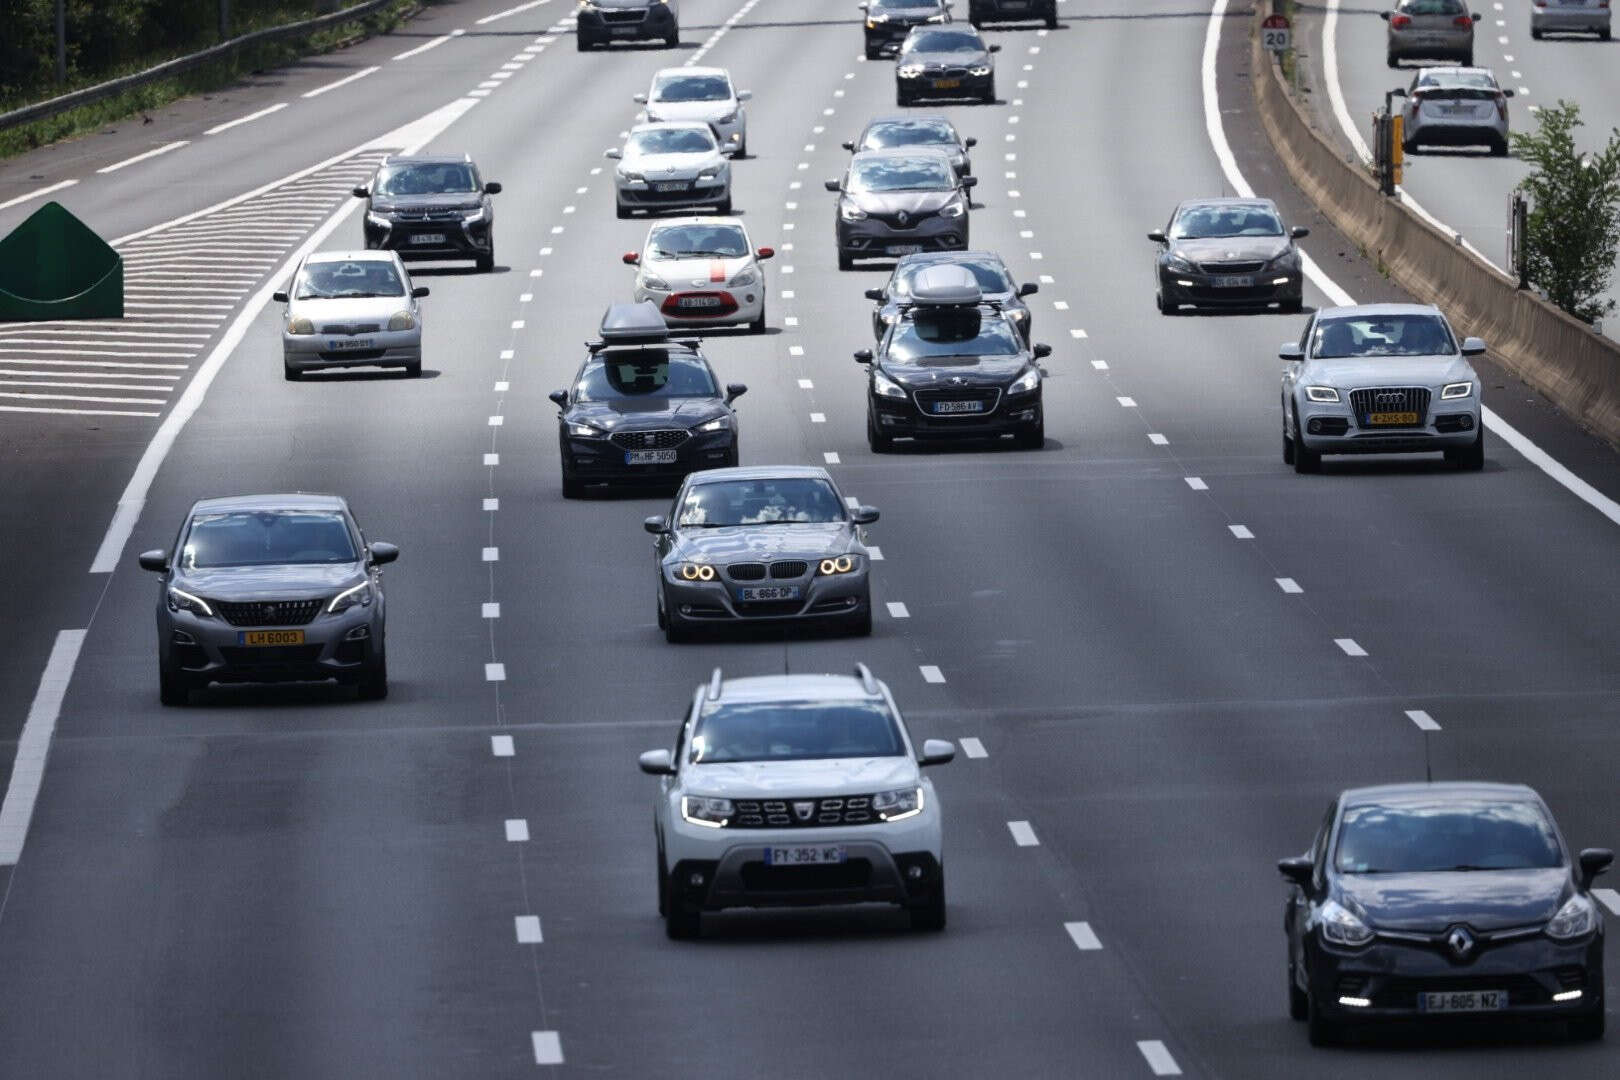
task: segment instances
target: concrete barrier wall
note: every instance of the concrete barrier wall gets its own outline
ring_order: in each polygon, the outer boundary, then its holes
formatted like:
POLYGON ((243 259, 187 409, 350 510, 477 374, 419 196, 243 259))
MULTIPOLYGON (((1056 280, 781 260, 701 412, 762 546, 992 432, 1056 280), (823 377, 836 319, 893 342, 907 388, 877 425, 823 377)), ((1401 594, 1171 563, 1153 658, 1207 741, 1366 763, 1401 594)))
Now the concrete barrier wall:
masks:
POLYGON ((1263 127, 1294 181, 1332 222, 1408 293, 1443 310, 1460 333, 1485 338, 1493 357, 1546 396, 1565 413, 1612 444, 1620 447, 1620 345, 1530 293, 1394 199, 1383 196, 1368 172, 1313 129, 1306 113, 1291 97, 1278 69, 1260 43, 1257 18, 1251 38, 1251 82, 1263 127))

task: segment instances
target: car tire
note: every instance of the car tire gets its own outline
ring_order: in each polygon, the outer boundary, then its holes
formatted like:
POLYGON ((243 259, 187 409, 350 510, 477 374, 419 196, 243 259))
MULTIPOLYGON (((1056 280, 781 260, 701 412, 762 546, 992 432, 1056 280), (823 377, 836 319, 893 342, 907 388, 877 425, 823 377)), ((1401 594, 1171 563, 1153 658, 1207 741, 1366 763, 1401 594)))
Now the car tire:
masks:
POLYGON ((1284 299, 1279 305, 1280 312, 1284 314, 1298 314, 1302 312, 1303 308, 1303 299, 1301 295, 1284 299))
POLYGON ((1598 41, 1607 42, 1612 39, 1612 28, 1606 28, 1598 31, 1598 41))
POLYGON ((865 608, 860 614, 850 617, 845 626, 845 632, 851 636, 868 637, 872 633, 873 621, 870 598, 868 595, 865 608))
POLYGON ((1303 1021, 1308 1019, 1309 1011, 1309 1005, 1308 994, 1297 986, 1294 966, 1291 961, 1287 966, 1288 1009, 1290 1018, 1295 1021, 1303 1021))
POLYGON ((867 437, 870 449, 874 454, 891 453, 894 448, 894 440, 890 437, 881 434, 876 423, 875 417, 869 407, 867 422, 867 437))
POLYGON ((1299 474, 1312 474, 1321 472, 1321 454, 1308 448, 1303 439, 1298 437, 1300 430, 1296 411, 1294 419, 1294 429, 1297 436, 1294 440, 1293 463, 1295 472, 1299 474))
POLYGON ((1180 315, 1180 305, 1168 302, 1162 292, 1156 293, 1155 300, 1156 306, 1161 315, 1175 317, 1180 315))
POLYGON ((1542 40, 1545 32, 1539 29, 1532 28, 1530 32, 1533 40, 1542 40))
POLYGON ((1491 145, 1490 150, 1491 155, 1497 157, 1506 157, 1509 153, 1509 143, 1505 138, 1494 141, 1491 145))
POLYGON ((664 615, 665 622, 663 627, 667 644, 683 644, 691 642, 694 638, 694 631, 683 621, 679 615, 666 607, 664 615))
POLYGON ((1394 69, 1400 67, 1398 58, 1392 54, 1386 54, 1386 61, 1387 67, 1394 69))
POLYGON ((701 912, 694 910, 672 890, 668 900, 665 921, 666 936, 671 940, 683 941, 698 939, 701 934, 701 912))
POLYGON ((363 670, 357 685, 359 700, 374 701, 386 699, 388 692, 388 681, 386 651, 380 651, 375 661, 363 670))
POLYGON ((1593 1013, 1568 1022, 1568 1033, 1571 1038, 1578 1041, 1597 1041, 1603 1039, 1605 1032, 1605 1011, 1600 1008, 1593 1013))
POLYGON ((492 245, 490 250, 487 254, 483 254, 476 256, 476 269, 481 273, 492 273, 495 267, 495 260, 492 245))
MULTIPOLYGON (((667 630, 667 620, 663 605, 661 594, 655 602, 657 628, 661 631, 667 630)), ((661 908, 660 914, 664 914, 661 908)))
POLYGON ((748 324, 748 329, 751 334, 764 334, 767 329, 766 306, 762 300, 760 312, 757 318, 752 321, 748 324))
POLYGON ((1410 139, 1402 139, 1402 146, 1404 155, 1413 155, 1419 152, 1420 145, 1417 141, 1410 139))
POLYGON ((854 258, 841 251, 838 254, 838 267, 840 271, 850 271, 854 269, 854 258))
POLYGON ((1044 448, 1044 417, 1026 430, 1021 430, 1014 436, 1014 444, 1017 448, 1027 450, 1039 450, 1044 448))
POLYGON ((731 196, 728 195, 726 199, 716 205, 716 213, 721 216, 731 216, 733 207, 731 196))
POLYGON ((419 360, 413 363, 409 363, 402 366, 402 370, 407 378, 420 378, 422 374, 422 362, 419 360))
POLYGON ((679 47, 679 31, 678 28, 665 37, 664 42, 666 47, 671 49, 679 47))
POLYGON ((1477 432, 1475 442, 1467 447, 1457 450, 1449 450, 1444 453, 1446 461, 1462 471, 1482 471, 1485 463, 1484 448, 1484 430, 1482 424, 1477 432))
POLYGON ((897 107, 904 108, 909 107, 912 103, 911 97, 897 88, 896 95, 896 103, 897 107))
POLYGON ((168 707, 184 707, 189 705, 192 684, 182 675, 159 660, 159 698, 162 705, 168 707))
POLYGON ((1052 30, 1059 28, 1059 20, 1055 10, 1046 16, 1045 21, 1045 29, 1052 30))
POLYGON ((946 925, 946 898, 944 873, 941 867, 935 889, 927 899, 908 908, 911 929, 915 931, 936 932, 944 930, 946 925))
POLYGON ((657 907, 658 915, 662 918, 667 918, 669 907, 669 876, 666 868, 664 852, 660 842, 657 851, 657 907))
POLYGON ((1295 443, 1292 437, 1285 431, 1283 435, 1283 440, 1282 459, 1284 464, 1290 466, 1294 465, 1296 452, 1295 443))
POLYGON ((865 49, 865 56, 868 61, 877 61, 882 59, 882 52, 881 47, 877 48, 868 45, 865 49))
POLYGON ((300 381, 303 377, 303 372, 289 364, 284 363, 284 379, 287 381, 300 381))
POLYGON ((1342 1040, 1343 1032, 1341 1025, 1333 1022, 1324 1015, 1318 1004, 1315 995, 1307 993, 1307 1014, 1308 1036, 1310 1044, 1317 1047, 1328 1047, 1336 1045, 1342 1040))
POLYGON ((1459 55, 1458 60, 1460 66, 1469 67, 1474 66, 1474 57, 1472 51, 1470 51, 1459 55))
POLYGON ((632 215, 632 210, 622 202, 616 199, 616 216, 620 219, 629 219, 632 215))
POLYGON ((562 476, 562 493, 564 498, 568 500, 582 499, 585 495, 584 483, 576 477, 565 471, 562 476))

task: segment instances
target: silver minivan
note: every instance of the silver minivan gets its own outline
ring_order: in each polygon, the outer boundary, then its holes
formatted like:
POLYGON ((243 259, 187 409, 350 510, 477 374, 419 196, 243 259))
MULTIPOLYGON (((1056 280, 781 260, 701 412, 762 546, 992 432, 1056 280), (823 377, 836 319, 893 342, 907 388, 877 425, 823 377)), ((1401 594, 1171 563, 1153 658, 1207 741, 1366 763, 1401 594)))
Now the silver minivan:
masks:
POLYGON ((1474 25, 1482 16, 1468 12, 1465 0, 1398 0, 1394 8, 1380 13, 1387 24, 1386 60, 1389 67, 1396 67, 1405 59, 1451 60, 1464 66, 1473 66, 1474 25))

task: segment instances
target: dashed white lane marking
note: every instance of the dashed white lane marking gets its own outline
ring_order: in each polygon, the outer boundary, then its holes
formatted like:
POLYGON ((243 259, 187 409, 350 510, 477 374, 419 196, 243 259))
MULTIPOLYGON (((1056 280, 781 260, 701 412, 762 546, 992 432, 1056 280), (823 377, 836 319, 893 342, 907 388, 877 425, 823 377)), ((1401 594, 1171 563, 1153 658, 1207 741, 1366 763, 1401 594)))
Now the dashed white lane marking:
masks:
POLYGON ((504 664, 500 663, 485 663, 485 677, 486 681, 497 682, 505 681, 506 676, 504 664))
MULTIPOLYGON (((522 293, 519 298, 519 303, 528 303, 533 301, 533 293, 522 293)), ((569 212, 571 208, 569 210, 565 210, 565 212, 569 212)))
POLYGON ((1369 654, 1353 639, 1347 638, 1337 638, 1334 643, 1348 656, 1353 657, 1365 657, 1369 654))
POLYGON ((134 164, 162 155, 189 145, 188 139, 172 142, 105 167, 96 170, 98 174, 107 174, 117 171, 134 164))
POLYGON ((499 548, 491 546, 482 548, 482 561, 487 562, 494 562, 499 560, 499 548))
POLYGON ((1195 491, 1204 491, 1208 490, 1208 485, 1202 478, 1194 476, 1184 477, 1184 479, 1189 488, 1195 491))
POLYGON ((1066 301, 1058 300, 1053 302, 1053 309, 1060 311, 1065 311, 1069 310, 1069 305, 1066 301))
POLYGON ((1612 888, 1597 888, 1591 890, 1593 895, 1599 899, 1614 915, 1620 916, 1620 893, 1612 888))
POLYGON ((330 91, 352 83, 381 69, 377 66, 371 66, 328 84, 304 93, 301 97, 308 99, 320 96, 330 91))
POLYGON ((1156 1040, 1146 1040, 1135 1043, 1155 1076, 1182 1076, 1182 1071, 1162 1041, 1156 1040))
POLYGON ((868 554, 871 561, 886 561, 881 548, 876 545, 868 545, 868 554))
POLYGON ((802 378, 797 380, 798 386, 800 389, 807 390, 813 389, 813 380, 802 378))
POLYGON ((1107 362, 1099 359, 1100 360, 1092 360, 1091 363, 1094 369, 1100 371, 1104 371, 1109 370, 1109 366, 1107 362))
POLYGON ((1039 841, 1030 823, 1026 820, 1017 820, 1006 823, 1017 846, 1022 847, 1039 846, 1039 841))
POLYGON ((906 604, 902 602, 887 602, 887 609, 891 618, 900 619, 910 618, 910 614, 906 604))
POLYGON ((532 1033, 532 1042, 536 1063, 540 1065, 560 1065, 564 1063, 559 1034, 555 1031, 537 1031, 532 1033))
POLYGON ((499 602, 484 602, 481 606, 481 617, 488 619, 501 618, 501 606, 499 602))
POLYGON ((1077 949, 1084 951, 1093 951, 1102 949, 1102 944, 1088 922, 1082 921, 1073 921, 1064 924, 1066 930, 1077 949))
POLYGON ((941 684, 946 682, 945 677, 938 666, 932 665, 920 665, 919 670, 926 683, 935 684, 941 684))
POLYGON ((504 416, 500 415, 493 415, 488 418, 488 426, 495 427, 499 427, 504 425, 504 416))
POLYGON ((826 422, 826 417, 824 413, 816 412, 812 412, 810 415, 810 422, 819 424, 826 422))
POLYGON ((390 59, 397 61, 410 58, 430 50, 450 40, 457 35, 447 34, 428 41, 416 47, 395 55, 390 59))
POLYGON ((1280 577, 1275 579, 1276 583, 1285 594, 1300 594, 1304 591, 1294 578, 1286 577, 1280 577))
POLYGON ((485 453, 483 456, 483 465, 491 467, 500 465, 499 453, 485 453))
POLYGON ((973 737, 963 737, 958 740, 965 755, 971 759, 981 759, 986 758, 988 754, 980 739, 973 737))
POLYGON ((530 838, 527 819, 505 819, 505 837, 510 842, 527 842, 530 838))
POLYGON ((491 753, 497 757, 515 757, 515 746, 513 736, 505 734, 491 735, 491 753))
POLYGON ((510 385, 509 381, 502 380, 494 382, 493 387, 493 393, 505 393, 509 391, 510 385))
POLYGON ((522 64, 515 62, 509 62, 509 63, 502 65, 501 71, 516 71, 521 70, 522 64))
POLYGON ((17 743, 15 758, 3 803, 0 807, 0 865, 15 865, 20 857, 37 800, 54 729, 87 631, 83 629, 58 631, 17 743))
POLYGON ((1160 433, 1148 433, 1149 442, 1157 446, 1165 446, 1169 444, 1168 438, 1164 435, 1160 433))
POLYGON ((500 359, 505 360, 513 359, 515 355, 515 350, 509 349, 500 351, 500 359))
POLYGON ((824 460, 826 464, 841 464, 840 453, 834 451, 824 452, 824 460))
POLYGON ((475 25, 485 25, 531 9, 540 6, 550 0, 529 0, 518 5, 476 20, 475 25))
POLYGON ((783 319, 783 326, 789 328, 797 326, 799 322, 798 318, 794 316, 785 316, 783 319))
POLYGON ((511 325, 511 329, 516 330, 524 329, 526 324, 525 320, 514 320, 511 325))
POLYGON ((1043 253, 1038 251, 1033 251, 1028 253, 1028 257, 1033 261, 1041 261, 1043 258, 1043 253))
POLYGON ((1405 714, 1420 730, 1429 731, 1441 731, 1441 725, 1437 722, 1424 710, 1406 710, 1405 714))
POLYGON ((1242 540, 1254 539, 1254 535, 1248 527, 1240 524, 1228 525, 1229 530, 1234 538, 1242 540))
POLYGON ((804 350, 802 346, 793 345, 789 347, 789 355, 795 357, 801 357, 805 355, 804 350))
POLYGON ((1120 406, 1126 408, 1136 408, 1137 404, 1132 397, 1126 396, 1118 396, 1116 399, 1120 406))
POLYGON ((537 268, 529 270, 529 276, 532 278, 540 278, 543 274, 543 270, 537 268))
POLYGON ((13 198, 0 203, 0 211, 16 205, 59 191, 77 184, 78 179, 68 179, 35 190, 13 198))
POLYGON ((495 497, 483 498, 482 505, 484 511, 499 511, 499 499, 495 497))
POLYGON ((523 915, 514 917, 516 939, 519 944, 542 944, 542 931, 539 917, 534 915, 523 915))
POLYGON ((288 107, 288 103, 282 102, 256 111, 233 120, 222 123, 205 130, 204 135, 211 136, 275 113, 288 107))

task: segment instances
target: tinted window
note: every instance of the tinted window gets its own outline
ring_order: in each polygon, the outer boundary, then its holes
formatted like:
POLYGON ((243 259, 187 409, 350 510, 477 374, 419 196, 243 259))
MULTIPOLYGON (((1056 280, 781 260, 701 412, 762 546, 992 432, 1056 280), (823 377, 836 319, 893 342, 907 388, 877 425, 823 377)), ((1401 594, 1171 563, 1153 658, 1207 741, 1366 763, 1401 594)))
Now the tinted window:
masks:
POLYGON ((1398 10, 1408 15, 1456 15, 1463 14, 1465 10, 1462 0, 1402 0, 1398 10))
POLYGON ((906 51, 948 52, 961 51, 984 51, 983 41, 975 33, 968 31, 941 29, 915 32, 906 41, 906 51))
POLYGON ((392 263, 379 260, 307 262, 298 274, 293 294, 296 299, 385 297, 404 296, 404 283, 392 263))
POLYGON ((858 149, 882 149, 918 145, 943 145, 954 149, 958 144, 956 134, 948 123, 937 121, 919 121, 904 120, 875 123, 869 127, 858 149))
POLYGON ((1344 811, 1334 863, 1341 873, 1377 873, 1488 869, 1558 868, 1564 861, 1553 827, 1538 803, 1520 800, 1466 800, 1448 797, 1429 802, 1355 806, 1344 811))
POLYGON ((731 96, 731 89, 727 77, 720 75, 695 75, 682 74, 664 76, 656 81, 651 96, 651 100, 661 102, 695 102, 728 100, 731 96))
POLYGON ((1274 212, 1264 206, 1227 205, 1187 207, 1177 215, 1171 229, 1171 237, 1175 239, 1197 239, 1248 236, 1280 236, 1283 232, 1282 224, 1274 212))
POLYGON ((479 192, 479 186, 473 167, 464 163, 445 163, 441 164, 417 164, 390 166, 380 170, 374 188, 374 194, 389 196, 422 195, 479 192))
POLYGON ((941 156, 929 155, 914 157, 900 156, 862 159, 853 163, 847 185, 849 191, 858 193, 909 190, 936 190, 954 187, 954 177, 948 160, 941 156))
MULTIPOLYGON (((963 265, 972 272, 982 293, 991 294, 1007 293, 1013 291, 1013 285, 1004 267, 989 261, 953 262, 953 265, 963 265)), ((918 261, 896 271, 891 293, 902 298, 910 295, 911 285, 917 274, 927 266, 940 264, 918 261)))
POLYGON ((981 356, 1016 356, 1023 350, 1019 337, 1002 317, 984 317, 976 308, 944 314, 930 314, 905 321, 896 328, 888 346, 887 356, 906 363, 948 362, 954 366, 981 356))
POLYGON ((658 129, 633 133, 629 138, 628 147, 631 153, 642 155, 712 152, 717 148, 711 133, 705 128, 684 128, 658 129))
POLYGON ((845 521, 845 515, 835 490, 827 481, 812 476, 773 479, 724 481, 694 484, 689 488, 677 512, 677 524, 682 527, 720 527, 790 523, 828 523, 845 521))
POLYGON ((193 518, 182 545, 181 565, 186 570, 246 566, 346 563, 358 560, 353 541, 343 516, 335 512, 297 511, 259 511, 203 514, 193 518))
POLYGON ((1317 358, 1412 356, 1434 355, 1455 352, 1455 345, 1446 324, 1438 316, 1422 314, 1396 314, 1392 315, 1358 316, 1318 320, 1315 327, 1313 356, 1317 358))
POLYGON ((653 257, 717 257, 734 258, 748 255, 747 237, 739 226, 694 224, 667 227, 654 230, 649 238, 648 251, 653 257))
POLYGON ((585 369, 575 387, 577 400, 586 401, 608 401, 629 398, 670 397, 718 397, 713 379, 706 365, 689 357, 674 356, 659 350, 640 350, 622 355, 609 353, 585 369))
POLYGON ((898 756, 906 753, 899 731, 884 703, 856 700, 714 703, 706 706, 698 721, 691 742, 689 762, 709 764, 731 762, 804 760, 898 756))

